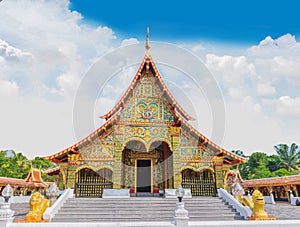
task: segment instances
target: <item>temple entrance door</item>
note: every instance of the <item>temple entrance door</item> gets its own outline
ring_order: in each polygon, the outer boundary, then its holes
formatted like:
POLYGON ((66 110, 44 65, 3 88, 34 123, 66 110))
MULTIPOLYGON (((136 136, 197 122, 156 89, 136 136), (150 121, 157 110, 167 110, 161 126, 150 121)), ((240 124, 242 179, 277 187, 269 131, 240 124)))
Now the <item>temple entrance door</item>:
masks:
POLYGON ((136 180, 137 178, 136 186, 137 192, 151 192, 151 176, 152 178, 151 169, 151 160, 137 160, 137 162, 136 169, 137 167, 136 175, 137 173, 136 180))

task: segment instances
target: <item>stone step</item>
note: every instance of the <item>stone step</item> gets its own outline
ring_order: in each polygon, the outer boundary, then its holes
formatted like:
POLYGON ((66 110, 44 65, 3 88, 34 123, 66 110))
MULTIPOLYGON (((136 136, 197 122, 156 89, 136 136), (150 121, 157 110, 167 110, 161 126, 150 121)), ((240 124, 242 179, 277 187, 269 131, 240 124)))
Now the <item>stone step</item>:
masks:
MULTIPOLYGON (((126 201, 130 200, 131 201, 147 201, 151 202, 156 201, 175 201, 179 199, 175 198, 170 198, 152 197, 138 197, 120 198, 84 198, 80 197, 82 198, 70 198, 70 201, 87 201, 91 202, 104 201, 126 201)), ((219 201, 220 199, 216 197, 206 198, 208 197, 203 198, 195 197, 191 198, 185 198, 182 200, 187 201, 219 201)))
MULTIPOLYGON (((129 208, 121 210, 116 208, 104 209, 84 208, 86 209, 79 208, 71 209, 63 207, 60 211, 60 213, 72 213, 70 212, 77 213, 91 213, 89 212, 98 213, 104 213, 123 212, 123 211, 127 212, 144 213, 148 211, 149 212, 165 212, 172 211, 176 208, 175 207, 169 208, 152 209, 150 208, 139 208, 133 209, 135 208, 129 208)), ((210 213, 211 211, 207 209, 190 209, 189 207, 185 207, 189 212, 190 213, 210 213)), ((231 209, 221 208, 223 209, 218 209, 219 211, 219 213, 231 213, 232 211, 231 209)))
MULTIPOLYGON (((173 214, 176 207, 177 199, 153 198, 137 197, 139 198, 121 199, 77 198, 73 198, 66 201, 66 202, 52 220, 52 222, 66 222, 70 221, 79 222, 135 222, 144 221, 148 222, 159 221, 165 221, 169 222, 172 221, 173 214)), ((211 197, 213 198, 200 198, 184 199, 185 207, 189 213, 190 220, 193 221, 224 220, 241 220, 242 218, 234 211, 223 203, 220 199, 211 197)))
MULTIPOLYGON (((68 204, 92 204, 116 204, 122 205, 123 204, 146 204, 144 203, 151 204, 176 204, 177 200, 164 200, 162 199, 161 201, 157 200, 153 201, 149 201, 145 200, 145 201, 124 200, 117 201, 103 200, 93 201, 83 200, 84 201, 77 200, 79 201, 74 200, 68 201, 68 204)), ((183 200, 184 203, 187 204, 203 205, 208 206, 213 206, 216 204, 223 204, 222 200, 208 201, 194 200, 196 201, 188 200, 183 200)))
MULTIPOLYGON (((64 209, 59 212, 60 215, 86 215, 90 215, 98 214, 96 215, 116 214, 134 214, 143 215, 146 213, 151 213, 152 215, 157 214, 161 214, 159 215, 165 214, 169 214, 169 213, 174 211, 174 209, 164 210, 145 210, 147 209, 141 210, 115 210, 117 209, 109 210, 88 210, 84 212, 83 212, 79 210, 68 210, 64 209)), ((211 214, 211 211, 209 210, 190 210, 187 208, 188 211, 190 215, 197 214, 203 214, 201 215, 211 214)), ((222 212, 221 214, 230 214, 234 213, 232 211, 228 209, 229 210, 222 210, 222 212)), ((220 215, 219 214, 215 214, 218 215, 220 215)))
MULTIPOLYGON (((70 208, 79 206, 82 208, 94 207, 96 208, 115 207, 120 207, 118 208, 127 207, 145 207, 145 204, 130 203, 122 204, 112 203, 100 204, 102 203, 94 204, 83 204, 79 203, 75 204, 76 203, 70 204, 69 203, 64 206, 66 207, 70 207, 70 208)), ((196 204, 184 203, 186 207, 190 207, 209 208, 214 208, 217 206, 221 207, 220 208, 224 207, 224 205, 220 203, 221 204, 196 204)), ((175 207, 176 205, 175 201, 174 203, 160 203, 154 204, 148 203, 147 206, 158 207, 175 207)))
MULTIPOLYGON (((177 200, 167 201, 133 201, 130 200, 126 201, 97 201, 93 202, 83 201, 68 201, 69 204, 108 204, 146 204, 144 203, 151 204, 176 204, 177 200)), ((187 204, 205 205, 210 206, 216 204, 223 204, 223 202, 218 200, 216 201, 191 201, 183 200, 184 203, 187 204)))
MULTIPOLYGON (((98 217, 96 218, 89 218, 91 219, 83 218, 74 219, 71 221, 76 222, 155 222, 153 221, 158 222, 156 221, 163 222, 170 222, 174 219, 173 218, 167 217, 168 218, 160 217, 150 217, 152 218, 138 217, 133 219, 125 217, 121 217, 117 219, 115 218, 103 218, 99 219, 98 217)), ((227 221, 240 220, 244 220, 239 216, 235 216, 237 217, 190 217, 189 220, 190 221, 194 222, 199 221, 227 221)), ((70 219, 62 218, 56 218, 51 222, 71 222, 70 219)))

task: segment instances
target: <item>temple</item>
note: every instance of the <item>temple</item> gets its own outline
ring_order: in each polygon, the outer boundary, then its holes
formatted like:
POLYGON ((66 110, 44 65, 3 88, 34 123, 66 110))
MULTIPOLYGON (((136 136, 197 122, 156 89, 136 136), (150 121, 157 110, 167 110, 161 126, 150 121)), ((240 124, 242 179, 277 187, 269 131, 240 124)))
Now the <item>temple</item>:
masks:
POLYGON ((180 105, 175 99, 167 87, 155 64, 150 52, 149 33, 147 30, 146 46, 146 53, 130 85, 116 105, 105 115, 100 117, 107 121, 94 132, 74 145, 66 149, 45 158, 60 165, 55 169, 47 173, 56 177, 57 184, 61 189, 68 188, 75 188, 76 197, 101 197, 103 188, 130 189, 131 194, 136 195, 143 193, 153 194, 168 188, 177 188, 180 184, 186 188, 191 188, 193 196, 216 196, 216 188, 224 188, 224 179, 229 168, 247 160, 218 146, 190 125, 189 121, 194 120, 180 105))

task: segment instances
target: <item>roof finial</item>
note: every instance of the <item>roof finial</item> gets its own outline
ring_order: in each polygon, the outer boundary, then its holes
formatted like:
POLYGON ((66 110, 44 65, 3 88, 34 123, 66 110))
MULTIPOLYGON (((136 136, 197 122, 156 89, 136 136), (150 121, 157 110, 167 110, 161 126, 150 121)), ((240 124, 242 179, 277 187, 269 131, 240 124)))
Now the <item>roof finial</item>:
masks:
POLYGON ((147 27, 146 36, 146 42, 145 47, 147 51, 147 53, 150 49, 149 36, 149 27, 147 27))

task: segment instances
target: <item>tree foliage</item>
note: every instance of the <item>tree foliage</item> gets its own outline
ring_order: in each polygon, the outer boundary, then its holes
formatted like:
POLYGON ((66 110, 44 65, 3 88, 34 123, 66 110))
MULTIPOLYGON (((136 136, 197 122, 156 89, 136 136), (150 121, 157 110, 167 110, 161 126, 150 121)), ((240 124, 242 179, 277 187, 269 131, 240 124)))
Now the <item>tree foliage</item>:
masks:
MULTIPOLYGON (((17 153, 14 151, 10 152, 6 151, 0 151, 0 176, 4 177, 8 177, 21 179, 25 179, 27 176, 31 167, 31 165, 35 168, 39 169, 44 170, 54 167, 54 164, 49 161, 44 159, 40 157, 36 157, 32 160, 28 160, 26 156, 25 156, 21 153, 17 153)), ((42 176, 44 181, 48 181, 52 180, 51 177, 47 176, 46 175, 42 173, 42 176)))
POLYGON ((286 144, 280 144, 276 146, 274 146, 274 148, 278 155, 281 159, 283 161, 283 165, 285 169, 289 171, 298 170, 300 162, 300 151, 298 145, 297 146, 294 142, 291 146, 289 146, 286 144))
POLYGON ((293 143, 290 147, 285 144, 280 144, 274 147, 277 154, 271 155, 268 156, 266 153, 260 152, 256 152, 252 154, 247 158, 249 158, 248 162, 240 164, 239 167, 240 172, 243 179, 254 179, 274 177, 279 177, 297 174, 299 173, 300 161, 300 151, 298 146, 293 143))

